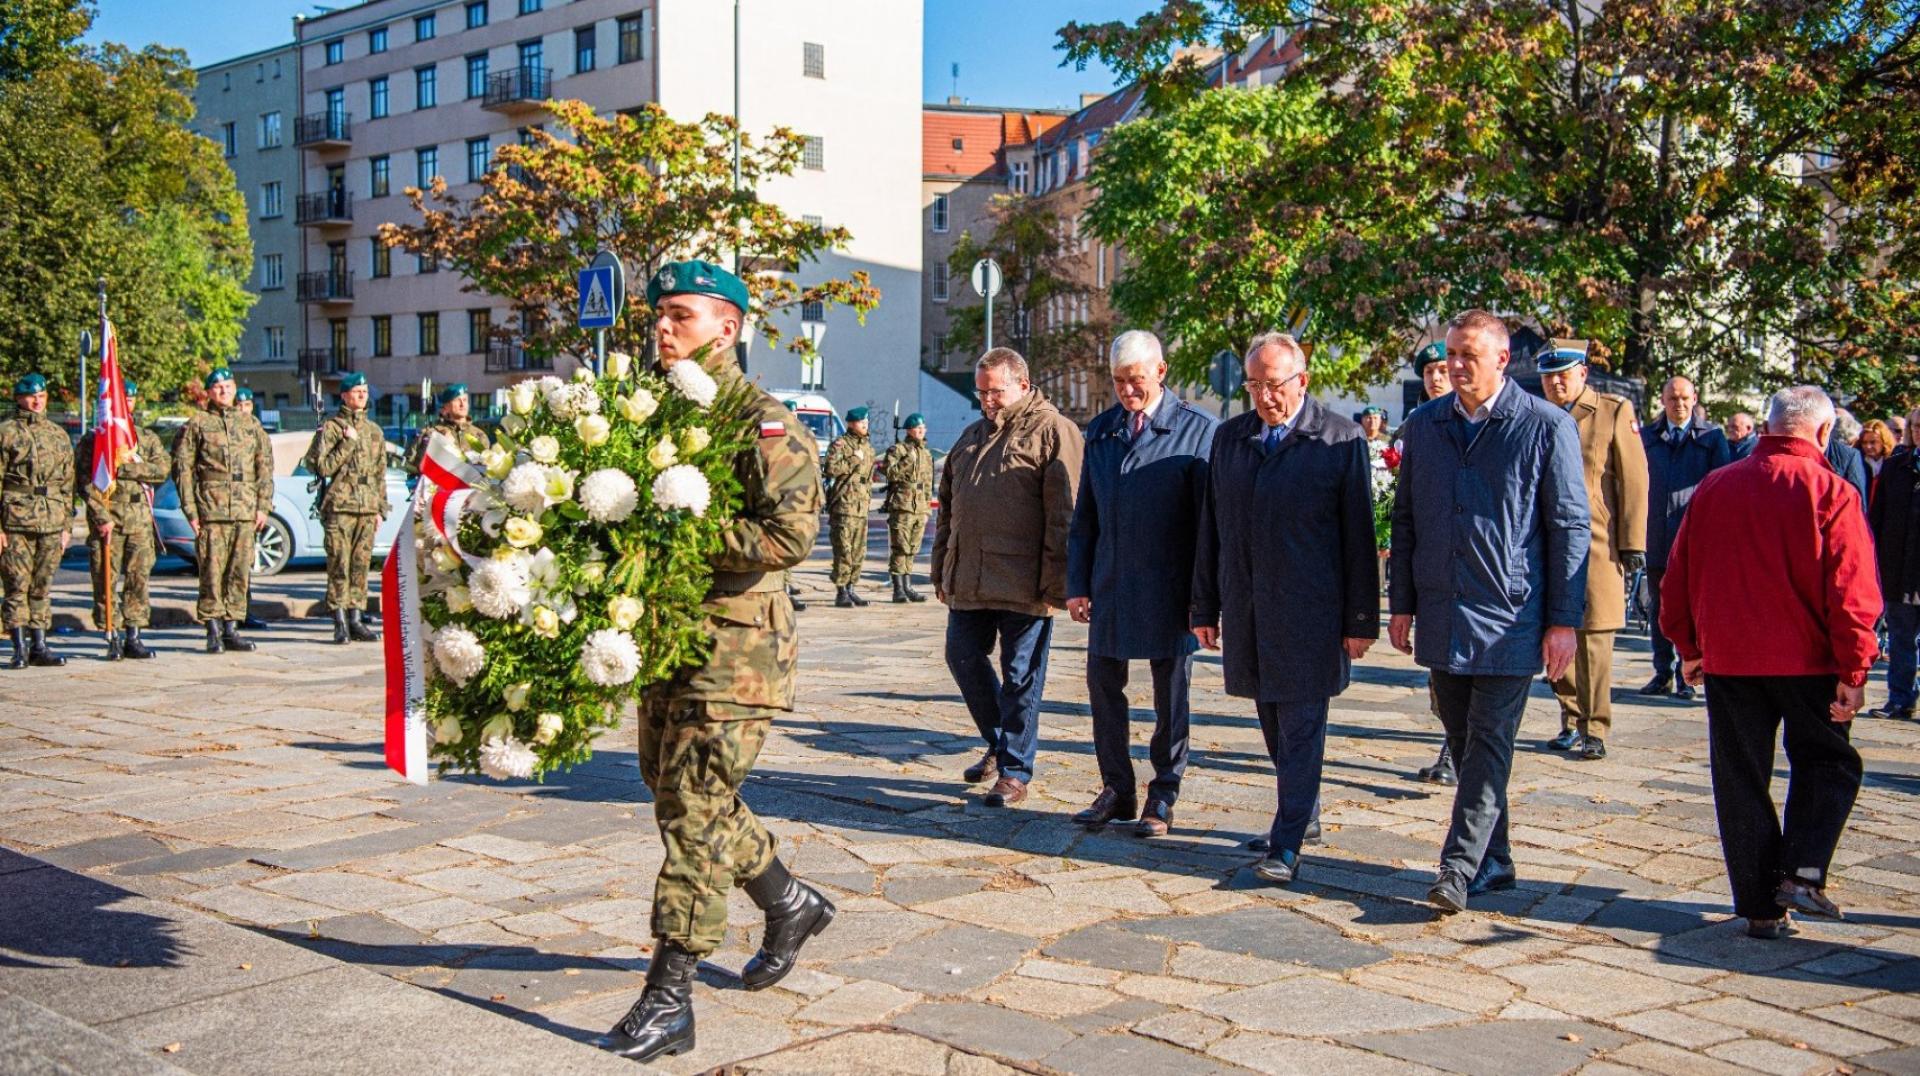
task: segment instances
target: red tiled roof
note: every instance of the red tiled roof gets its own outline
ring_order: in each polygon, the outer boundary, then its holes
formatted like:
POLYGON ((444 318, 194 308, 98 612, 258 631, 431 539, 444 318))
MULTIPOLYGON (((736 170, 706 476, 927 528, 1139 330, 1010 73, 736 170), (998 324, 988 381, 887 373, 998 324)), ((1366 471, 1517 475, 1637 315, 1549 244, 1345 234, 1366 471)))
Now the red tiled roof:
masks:
POLYGON ((923 111, 923 175, 959 176, 972 177, 998 173, 1003 166, 1001 151, 1005 146, 1028 143, 1066 119, 1065 115, 1017 111, 943 109, 937 106, 927 106, 923 111), (955 138, 960 140, 961 149, 954 149, 955 138))

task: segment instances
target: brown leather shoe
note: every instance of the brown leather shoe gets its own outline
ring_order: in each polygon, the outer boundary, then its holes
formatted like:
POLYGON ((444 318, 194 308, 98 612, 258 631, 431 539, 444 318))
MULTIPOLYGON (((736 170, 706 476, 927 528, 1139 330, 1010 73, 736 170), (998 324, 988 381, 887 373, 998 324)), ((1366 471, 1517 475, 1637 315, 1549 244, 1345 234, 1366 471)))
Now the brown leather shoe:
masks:
POLYGON ((997 757, 994 749, 988 748, 979 761, 963 771, 963 779, 969 783, 978 783, 992 779, 997 773, 997 757))
POLYGON ((1024 800, 1027 794, 1027 783, 1016 778, 1003 776, 999 778, 983 800, 985 806, 997 808, 1016 805, 1024 800))
POLYGON ((1137 837, 1148 838, 1165 836, 1170 829, 1171 817, 1171 806, 1164 801, 1150 799, 1133 830, 1137 837))
POLYGON ((1072 816, 1072 821, 1082 826, 1093 827, 1103 826, 1111 821, 1130 821, 1138 814, 1136 802, 1130 790, 1124 793, 1109 786, 1104 788, 1088 808, 1072 816))

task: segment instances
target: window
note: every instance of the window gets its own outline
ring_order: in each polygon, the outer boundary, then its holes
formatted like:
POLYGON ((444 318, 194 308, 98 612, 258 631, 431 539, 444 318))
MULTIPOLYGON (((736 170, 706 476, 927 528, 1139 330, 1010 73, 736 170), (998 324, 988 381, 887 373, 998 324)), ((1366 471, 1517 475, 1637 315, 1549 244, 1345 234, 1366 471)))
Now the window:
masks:
POLYGON ((221 134, 221 141, 223 149, 223 155, 227 158, 234 158, 237 154, 237 134, 236 123, 232 122, 222 123, 221 134))
POLYGON ((416 274, 430 274, 439 272, 439 265, 430 255, 416 255, 416 274))
POLYGON ((519 0, 518 7, 518 14, 522 16, 533 14, 542 10, 543 6, 542 0, 519 0))
POLYGON ((386 75, 369 80, 369 116, 373 119, 385 118, 390 115, 390 81, 386 75))
POLYGON ((378 54, 385 53, 388 48, 388 28, 383 26, 372 29, 368 33, 368 48, 369 54, 378 54))
POLYGON ((263 328, 263 345, 264 357, 268 359, 285 359, 285 328, 278 326, 268 326, 263 328))
POLYGON ((418 353, 422 355, 436 355, 440 353, 439 329, 439 317, 437 311, 418 314, 418 353))
POLYGON ((376 237, 369 239, 370 251, 370 278, 386 278, 391 276, 391 250, 376 237))
POLYGON ((489 63, 487 54, 483 52, 466 56, 466 94, 469 99, 485 97, 489 63))
POLYGON ((818 230, 824 228, 824 219, 820 215, 802 215, 802 223, 807 227, 818 230))
POLYGON ((647 12, 622 18, 617 21, 618 57, 617 62, 623 64, 646 59, 645 34, 647 12))
POLYGON ((1107 247, 1103 244, 1096 244, 1095 249, 1096 287, 1101 288, 1106 287, 1107 279, 1107 247))
POLYGON ((468 140, 466 144, 467 154, 467 181, 478 183, 490 168, 491 148, 489 136, 468 140))
POLYGON ((804 169, 817 171, 824 170, 824 139, 820 136, 805 136, 802 165, 804 169))
POLYGON ((223 92, 231 92, 231 77, 232 71, 223 72, 222 78, 223 82, 223 92))
POLYGON ((256 83, 265 81, 265 70, 264 63, 256 64, 256 83))
POLYGON ((431 40, 436 36, 436 18, 432 12, 415 18, 414 23, 415 38, 416 42, 431 40))
POLYGON ((429 65, 415 69, 416 81, 416 109, 434 108, 437 103, 437 70, 435 66, 429 65))
POLYGON ((370 176, 369 188, 371 197, 383 197, 391 194, 391 158, 385 154, 369 158, 370 176))
POLYGON ((488 5, 486 0, 477 0, 467 3, 465 7, 465 24, 467 29, 471 30, 486 26, 488 22, 488 5))
POLYGON ((283 214, 283 192, 282 183, 278 181, 262 183, 259 212, 259 216, 263 219, 277 218, 283 214))
POLYGON ((260 290, 271 290, 284 288, 284 256, 280 254, 265 254, 260 261, 260 290))
POLYGON ((807 300, 802 302, 802 310, 801 317, 804 322, 819 322, 824 320, 824 302, 820 300, 807 300))
POLYGON ((274 111, 262 114, 259 118, 259 148, 273 148, 282 145, 282 120, 280 112, 274 111))
POLYGON ((931 211, 931 226, 933 233, 942 234, 949 232, 949 200, 947 194, 935 194, 931 211))
POLYGON ((1016 193, 1026 193, 1028 188, 1030 167, 1027 161, 1017 161, 1012 163, 1009 184, 1009 188, 1016 193))
POLYGON ((326 90, 324 94, 324 109, 327 116, 330 131, 339 130, 344 121, 346 112, 343 88, 336 87, 326 90))
POLYGON ((425 189, 431 186, 433 178, 440 174, 437 156, 437 147, 425 147, 416 150, 416 186, 425 189))
POLYGON ((964 137, 954 137, 951 141, 951 146, 954 152, 964 152, 964 137))
POLYGON ((518 65, 521 69, 538 69, 544 67, 544 48, 542 39, 535 39, 519 43, 517 47, 518 65))
POLYGON ((340 64, 344 58, 344 44, 342 39, 337 38, 325 42, 323 47, 324 51, 324 64, 330 66, 340 64))
POLYGON ((574 35, 575 45, 575 63, 576 73, 585 73, 594 70, 596 65, 596 35, 594 26, 576 28, 574 35))
POLYGON ((390 315, 377 315, 372 318, 372 355, 376 357, 388 357, 392 355, 392 320, 390 315))
POLYGON ((949 267, 945 261, 936 261, 932 268, 932 300, 937 303, 946 303, 949 298, 949 267))
POLYGON ((491 335, 491 311, 485 308, 468 310, 469 338, 469 353, 486 353, 491 335))
POLYGON ((803 45, 803 77, 819 79, 824 79, 824 45, 806 41, 803 45))

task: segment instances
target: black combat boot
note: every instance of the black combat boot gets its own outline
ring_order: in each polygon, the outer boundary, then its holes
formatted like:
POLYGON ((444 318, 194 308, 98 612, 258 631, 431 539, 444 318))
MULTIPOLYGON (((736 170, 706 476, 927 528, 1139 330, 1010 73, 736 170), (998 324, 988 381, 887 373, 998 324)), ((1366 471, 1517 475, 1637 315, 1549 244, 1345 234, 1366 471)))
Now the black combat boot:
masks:
POLYGON ((343 645, 349 643, 349 633, 346 610, 335 608, 332 612, 333 628, 333 634, 332 643, 343 645))
POLYGON ((892 593, 891 602, 898 604, 904 604, 910 601, 906 593, 905 577, 899 574, 891 574, 892 593))
POLYGON ((154 657, 154 651, 145 645, 142 639, 140 627, 129 625, 126 630, 126 635, 123 651, 126 658, 139 660, 150 659, 154 657))
POLYGON ((256 644, 239 636, 237 630, 238 624, 234 621, 224 619, 221 623, 220 642, 227 651, 250 652, 257 649, 256 644))
POLYGON ((860 596, 857 592, 854 585, 849 585, 844 589, 851 605, 858 607, 865 607, 869 605, 868 601, 860 596))
POLYGON ((797 588, 789 586, 787 592, 791 606, 796 613, 807 610, 807 603, 803 601, 797 588))
POLYGON ((223 649, 221 637, 222 633, 222 622, 217 618, 210 618, 205 622, 207 638, 204 652, 211 654, 220 654, 223 649))
POLYGON ((8 667, 16 669, 25 668, 27 661, 26 654, 25 629, 16 627, 9 630, 13 653, 8 667))
POLYGON ((105 660, 112 661, 121 660, 124 655, 123 641, 119 632, 109 632, 107 636, 107 648, 105 660))
POLYGON ((268 625, 263 621, 255 617, 250 612, 239 622, 239 626, 251 630, 266 630, 268 625))
POLYGON ((836 586, 836 594, 834 604, 836 608, 849 608, 854 606, 855 602, 850 586, 836 586))
POLYGON ((741 971, 741 979, 748 990, 756 991, 772 986, 788 974, 795 965, 798 952, 808 938, 821 932, 832 922, 837 910, 821 893, 792 877, 777 857, 766 870, 743 886, 744 891, 766 915, 766 925, 760 948, 741 971))
POLYGON ((363 612, 358 608, 348 610, 346 614, 347 627, 350 638, 358 642, 375 642, 379 641, 380 636, 367 625, 363 617, 363 612))
POLYGON ((29 648, 27 661, 29 665, 39 667, 57 667, 66 665, 65 658, 54 653, 47 646, 45 629, 33 628, 29 630, 29 648))
POLYGON ((926 596, 912 587, 910 574, 904 574, 900 577, 902 589, 910 603, 922 603, 927 600, 926 596))
POLYGON ((643 994, 616 1026, 598 1044, 616 1055, 645 1063, 663 1054, 678 1056, 695 1048, 695 1027, 691 993, 699 958, 671 940, 657 939, 643 994))

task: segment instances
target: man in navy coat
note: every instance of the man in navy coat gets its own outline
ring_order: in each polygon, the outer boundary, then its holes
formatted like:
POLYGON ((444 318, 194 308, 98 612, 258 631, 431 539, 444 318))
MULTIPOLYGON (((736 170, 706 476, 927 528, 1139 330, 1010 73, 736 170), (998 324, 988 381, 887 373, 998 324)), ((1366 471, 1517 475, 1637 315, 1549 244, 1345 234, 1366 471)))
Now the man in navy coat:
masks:
POLYGON ((1693 700, 1695 688, 1673 677, 1678 666, 1674 648, 1660 628, 1659 596, 1668 556, 1696 487, 1707 474, 1731 462, 1731 451, 1723 431, 1693 417, 1699 394, 1692 383, 1684 377, 1674 377, 1664 385, 1661 395, 1663 413, 1657 421, 1642 428, 1641 435, 1648 463, 1650 508, 1648 513, 1646 562, 1651 600, 1648 612, 1654 665, 1654 677, 1639 691, 1643 695, 1669 694, 1680 700, 1693 700))
POLYGON ((1226 692, 1252 699, 1277 779, 1277 810, 1267 841, 1268 856, 1254 870, 1267 881, 1285 885, 1297 876, 1299 853, 1318 797, 1330 700, 1348 686, 1351 667, 1379 636, 1378 566, 1371 500, 1371 464, 1360 426, 1331 412, 1307 395, 1309 375, 1305 353, 1290 335, 1269 332, 1253 340, 1245 356, 1246 385, 1254 410, 1225 422, 1215 437, 1195 559, 1190 624, 1201 646, 1222 649, 1226 692))
POLYGON ((1134 832, 1145 838, 1167 833, 1188 756, 1190 675, 1194 640, 1187 627, 1191 565, 1216 420, 1164 391, 1168 368, 1158 339, 1147 331, 1123 332, 1112 344, 1109 364, 1118 403, 1089 422, 1079 488, 1068 544, 1068 612, 1077 621, 1090 624, 1087 665, 1094 745, 1104 787, 1091 806, 1073 817, 1085 826, 1140 818, 1134 832), (1156 723, 1149 750, 1154 776, 1147 787, 1145 809, 1140 811, 1129 750, 1128 662, 1136 658, 1150 661, 1156 723))

